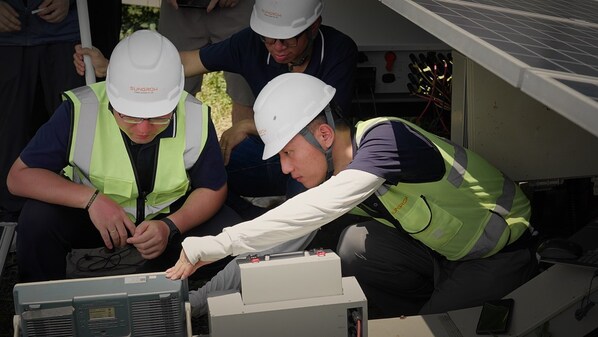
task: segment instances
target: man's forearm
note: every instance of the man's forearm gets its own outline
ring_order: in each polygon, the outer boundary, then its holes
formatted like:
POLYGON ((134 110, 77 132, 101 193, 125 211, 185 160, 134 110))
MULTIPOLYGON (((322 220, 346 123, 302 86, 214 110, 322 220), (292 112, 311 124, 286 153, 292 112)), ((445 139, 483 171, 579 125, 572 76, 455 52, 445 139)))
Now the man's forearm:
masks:
POLYGON ((196 189, 192 192, 179 210, 168 216, 176 225, 182 234, 208 220, 218 212, 224 203, 226 196, 226 185, 216 191, 205 188, 200 188, 196 189))
POLYGON ((199 50, 193 50, 189 51, 183 51, 179 52, 181 60, 182 65, 183 63, 185 77, 194 76, 204 74, 209 72, 209 70, 205 68, 199 56, 199 50))
POLYGON ((11 193, 19 196, 74 208, 84 208, 93 194, 95 189, 91 187, 75 183, 49 170, 38 168, 28 168, 19 158, 8 175, 7 184, 11 193))

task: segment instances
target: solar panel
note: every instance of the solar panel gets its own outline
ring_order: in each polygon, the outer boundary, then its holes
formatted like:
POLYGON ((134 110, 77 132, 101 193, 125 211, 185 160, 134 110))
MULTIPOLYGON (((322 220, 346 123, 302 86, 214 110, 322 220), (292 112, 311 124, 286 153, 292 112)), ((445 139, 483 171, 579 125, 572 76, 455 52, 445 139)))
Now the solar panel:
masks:
MULTIPOLYGON (((395 10, 437 37, 458 51, 514 86, 520 88, 547 106, 576 122, 598 116, 598 87, 592 79, 598 79, 598 24, 596 17, 598 13, 598 1, 592 0, 573 1, 541 0, 522 1, 508 0, 382 0, 395 10), (554 96, 546 97, 539 84, 547 85, 559 93, 554 96), (579 105, 580 97, 584 102, 579 105)), ((590 129, 587 123, 582 126, 598 137, 598 127, 590 129)))
POLYGON ((503 7, 489 6, 491 7, 471 6, 468 1, 452 2, 429 0, 418 0, 417 3, 433 11, 440 16, 475 36, 516 58, 531 67, 598 77, 598 24, 569 20, 565 21, 558 17, 536 16, 526 13, 507 10, 503 7))

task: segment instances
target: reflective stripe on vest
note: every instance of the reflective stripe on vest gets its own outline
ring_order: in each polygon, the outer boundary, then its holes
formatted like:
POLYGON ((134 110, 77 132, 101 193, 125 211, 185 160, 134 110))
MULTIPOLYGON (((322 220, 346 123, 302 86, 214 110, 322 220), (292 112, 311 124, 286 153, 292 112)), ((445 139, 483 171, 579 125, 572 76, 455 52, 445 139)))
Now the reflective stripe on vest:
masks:
MULTIPOLYGON (((504 182, 502 194, 496 199, 496 204, 484 229, 484 234, 480 236, 475 244, 469 253, 465 258, 476 258, 485 256, 488 252, 489 248, 495 247, 505 228, 505 222, 504 218, 507 217, 511 210, 515 197, 515 189, 516 185, 509 179, 503 175, 504 182)), ((511 238, 507 243, 511 242, 511 238)))
POLYGON ((76 146, 72 149, 73 153, 73 157, 78 164, 78 168, 84 175, 74 174, 72 178, 74 182, 81 183, 93 187, 88 178, 90 172, 91 158, 94 138, 95 134, 97 119, 97 113, 99 102, 95 93, 89 87, 85 86, 72 90, 73 94, 78 98, 79 102, 75 103, 75 110, 80 109, 83 113, 74 114, 75 118, 73 124, 78 125, 75 142, 76 146), (85 129, 85 133, 80 131, 85 129))

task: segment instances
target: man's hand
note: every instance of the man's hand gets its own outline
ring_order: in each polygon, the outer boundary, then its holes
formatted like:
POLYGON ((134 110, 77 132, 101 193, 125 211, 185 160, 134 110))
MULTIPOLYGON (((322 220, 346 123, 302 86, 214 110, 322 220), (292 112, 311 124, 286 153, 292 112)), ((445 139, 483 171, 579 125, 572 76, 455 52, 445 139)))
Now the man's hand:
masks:
POLYGON ((21 24, 18 13, 6 2, 0 0, 0 33, 20 31, 21 29, 21 24))
POLYGON ((51 23, 57 23, 62 22, 67 15, 69 11, 69 0, 44 0, 37 9, 44 9, 37 13, 37 15, 44 20, 51 23))
POLYGON ((79 75, 84 76, 85 74, 85 70, 84 55, 88 55, 91 60, 93 68, 94 68, 96 77, 106 77, 107 69, 109 62, 103 55, 100 50, 94 47, 90 48, 83 48, 79 43, 75 47, 75 52, 73 55, 73 62, 77 72, 79 75))
POLYGON ((101 235, 105 245, 109 249, 113 249, 115 246, 119 248, 126 246, 127 242, 128 233, 135 234, 136 232, 135 224, 131 221, 126 213, 120 205, 108 197, 102 194, 98 194, 88 210, 90 218, 94 225, 101 235))
POLYGON ((208 262, 198 261, 195 265, 190 262, 189 261, 183 249, 182 248, 181 254, 179 259, 174 266, 166 270, 166 277, 173 280, 180 279, 184 279, 188 277, 194 273, 197 269, 212 262, 208 262))
POLYGON ((126 242, 135 246, 144 259, 153 259, 161 255, 165 250, 168 244, 168 239, 170 230, 167 224, 160 220, 148 220, 142 222, 136 229, 135 233, 132 237, 128 238, 126 242))
POLYGON ((240 121, 232 126, 227 130, 222 133, 220 140, 220 144, 222 153, 224 160, 224 164, 227 165, 230 159, 230 156, 233 149, 236 146, 240 143, 251 134, 254 133, 250 131, 255 129, 255 125, 253 119, 245 119, 240 121))

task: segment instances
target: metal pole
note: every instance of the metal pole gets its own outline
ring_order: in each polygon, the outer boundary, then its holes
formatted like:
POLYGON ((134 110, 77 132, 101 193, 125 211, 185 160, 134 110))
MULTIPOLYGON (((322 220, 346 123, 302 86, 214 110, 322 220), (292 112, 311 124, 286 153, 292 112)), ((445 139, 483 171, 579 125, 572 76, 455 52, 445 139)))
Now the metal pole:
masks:
MULTIPOLYGON (((87 0, 76 0, 78 16, 79 25, 81 38, 81 43, 82 47, 87 48, 91 48, 92 44, 90 30, 89 18, 87 0)), ((92 64, 89 56, 85 54, 84 58, 85 68, 85 74, 86 84, 92 84, 96 82, 95 71, 92 64)))

